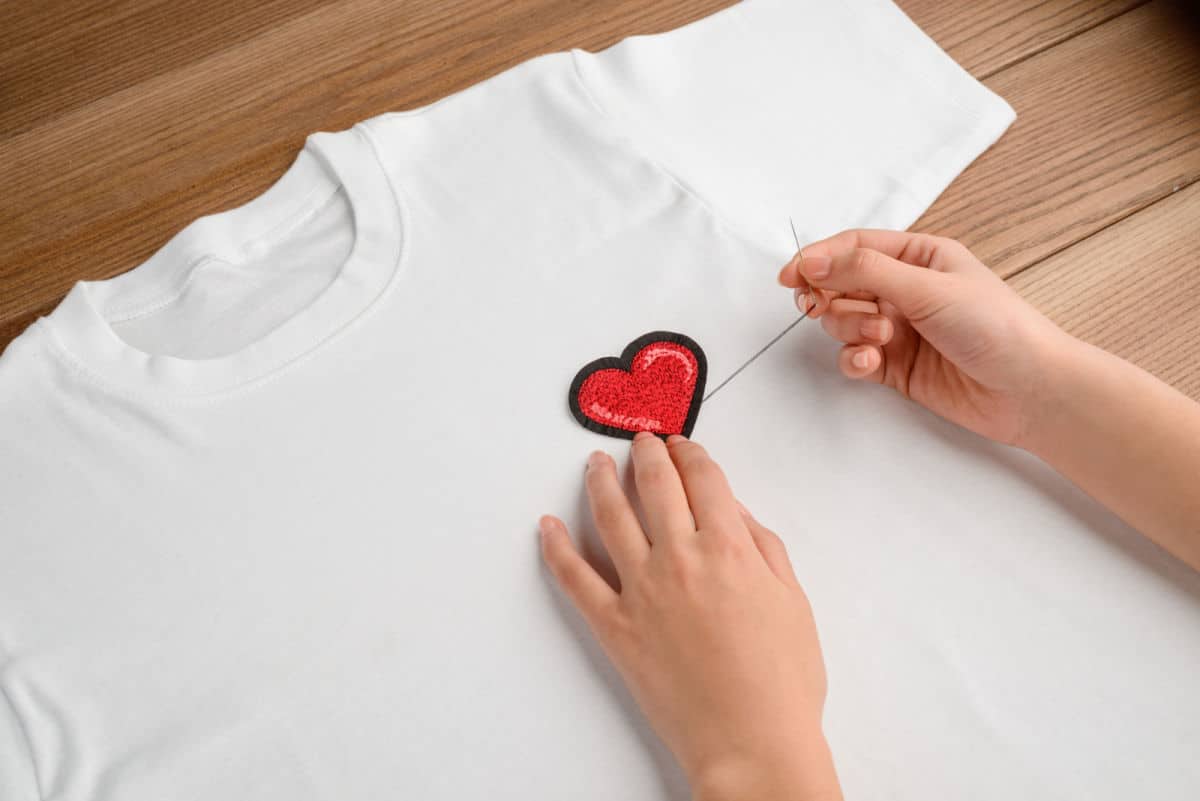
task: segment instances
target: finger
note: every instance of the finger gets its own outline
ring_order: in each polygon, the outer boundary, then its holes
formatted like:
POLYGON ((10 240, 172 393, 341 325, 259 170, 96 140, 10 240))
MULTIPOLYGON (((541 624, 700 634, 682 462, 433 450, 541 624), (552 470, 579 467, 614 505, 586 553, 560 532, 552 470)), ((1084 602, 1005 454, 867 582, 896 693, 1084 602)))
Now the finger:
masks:
POLYGON ((585 484, 593 519, 600 537, 611 557, 619 575, 623 577, 649 554, 649 544, 630 502, 621 486, 613 459, 604 452, 596 451, 589 459, 585 477, 585 484))
POLYGON ((811 286, 800 271, 801 256, 799 252, 780 272, 778 279, 781 284, 794 290, 794 300, 798 309, 808 317, 816 319, 822 316, 839 293, 824 290, 811 286))
POLYGON ((805 279, 813 286, 837 292, 870 292, 878 298, 892 303, 904 316, 916 321, 930 317, 944 302, 946 282, 952 278, 945 274, 905 263, 876 250, 857 248, 841 252, 833 256, 806 256, 801 266, 805 279))
POLYGON ((837 309, 836 307, 822 318, 821 322, 824 329, 830 336, 846 344, 887 344, 895 332, 892 321, 882 314, 857 311, 842 311, 837 309))
POLYGON ((875 229, 850 229, 806 246, 796 253, 782 269, 779 275, 780 284, 790 287, 800 286, 804 279, 800 266, 802 257, 832 257, 847 250, 860 249, 872 249, 898 260, 915 266, 936 268, 953 272, 980 268, 987 269, 974 258, 962 258, 971 252, 957 240, 920 233, 875 229))
POLYGON ((682 481, 697 528, 703 531, 723 532, 733 534, 746 531, 737 509, 737 503, 722 470, 709 456, 705 449, 697 443, 678 435, 668 438, 668 451, 682 481))
POLYGON ((801 290, 796 290, 798 296, 797 305, 803 312, 807 309, 806 317, 817 319, 822 319, 831 310, 837 308, 843 300, 862 300, 870 302, 871 307, 862 307, 862 311, 878 311, 875 296, 867 292, 857 292, 839 293, 809 287, 806 291, 807 301, 800 301, 799 296, 801 290), (802 303, 809 303, 806 308, 802 303))
MULTIPOLYGON (((835 299, 831 304, 831 311, 838 314, 843 313, 856 312, 860 312, 868 314, 878 314, 882 311, 874 298, 853 298, 847 295, 835 299)), ((861 295, 865 293, 855 293, 861 295)))
POLYGON ((877 346, 865 345, 848 345, 843 347, 839 355, 839 367, 842 373, 852 379, 868 379, 877 382, 882 382, 884 374, 884 360, 882 352, 877 346))
POLYGON ((875 229, 850 229, 805 246, 803 252, 805 256, 834 256, 845 251, 861 248, 875 250, 895 259, 917 266, 927 267, 932 263, 937 252, 957 243, 951 240, 927 234, 902 231, 875 229))
POLYGON ((803 276, 799 270, 799 266, 802 260, 803 251, 797 251, 781 269, 777 277, 778 282, 785 287, 806 290, 807 286, 803 276))
POLYGON ((795 304, 798 310, 807 315, 811 315, 816 305, 815 301, 814 292, 809 287, 806 286, 797 288, 793 291, 795 304))
POLYGON ((838 297, 837 293, 830 292, 808 286, 805 290, 796 289, 796 303, 799 310, 805 313, 806 317, 815 319, 819 318, 827 311, 834 299, 838 297))
POLYGON ((594 631, 602 630, 605 618, 610 614, 618 599, 616 593, 580 554, 572 542, 562 521, 551 516, 545 516, 540 519, 541 547, 543 558, 557 582, 594 631))
POLYGON ((681 480, 662 440, 653 434, 643 432, 636 435, 631 449, 635 483, 647 523, 646 533, 652 543, 657 544, 673 537, 684 537, 695 533, 696 529, 681 480))
POLYGON ((781 271, 779 275, 779 282, 785 286, 793 288, 795 305, 806 317, 816 319, 821 317, 828 309, 832 301, 838 297, 839 293, 827 291, 810 286, 799 271, 802 254, 798 252, 781 271))
POLYGON ((744 506, 739 503, 738 508, 745 524, 758 550, 774 575, 786 584, 798 586, 793 567, 785 545, 776 534, 758 522, 744 506))

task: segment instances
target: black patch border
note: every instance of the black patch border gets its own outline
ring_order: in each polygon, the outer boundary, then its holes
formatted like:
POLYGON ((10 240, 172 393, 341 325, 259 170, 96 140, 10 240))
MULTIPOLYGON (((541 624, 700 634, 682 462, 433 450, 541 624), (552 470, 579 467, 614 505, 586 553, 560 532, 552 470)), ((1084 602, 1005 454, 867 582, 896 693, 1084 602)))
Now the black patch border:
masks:
MULTIPOLYGON (((571 414, 581 426, 596 433, 613 437, 632 440, 638 432, 615 427, 600 423, 585 415, 579 405, 578 394, 585 380, 593 373, 603 369, 619 369, 631 373, 632 363, 638 352, 648 345, 657 342, 669 342, 680 345, 690 350, 697 360, 697 379, 681 435, 689 438, 696 422, 703 400, 707 377, 707 356, 698 343, 686 335, 669 331, 654 331, 639 336, 627 344, 619 357, 602 357, 589 362, 578 371, 571 383, 568 395, 568 403, 571 414)), ((655 434, 665 440, 670 434, 655 434)))

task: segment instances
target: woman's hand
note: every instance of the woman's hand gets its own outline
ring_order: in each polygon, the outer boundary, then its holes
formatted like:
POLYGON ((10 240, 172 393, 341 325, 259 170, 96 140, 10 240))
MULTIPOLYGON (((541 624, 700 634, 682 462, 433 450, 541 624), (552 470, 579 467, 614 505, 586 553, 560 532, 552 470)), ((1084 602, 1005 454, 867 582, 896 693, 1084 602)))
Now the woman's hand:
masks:
POLYGON ((780 271, 779 282, 795 290, 798 304, 820 318, 827 333, 845 344, 838 363, 845 376, 883 383, 947 419, 991 439, 1024 447, 1045 406, 1047 377, 1077 343, 1027 303, 958 241, 933 236, 890 231, 851 230, 805 247, 780 271))
POLYGON ((635 481, 647 524, 643 527, 623 491, 612 458, 599 451, 589 458, 585 482, 595 524, 619 574, 620 590, 615 590, 577 553, 561 520, 548 516, 541 519, 542 553, 555 578, 584 617, 655 729, 680 761, 697 799, 841 799, 840 791, 820 724, 826 688, 824 667, 811 610, 779 538, 754 520, 736 501, 723 474, 701 446, 676 435, 667 444, 645 432, 634 439, 632 453, 635 481))

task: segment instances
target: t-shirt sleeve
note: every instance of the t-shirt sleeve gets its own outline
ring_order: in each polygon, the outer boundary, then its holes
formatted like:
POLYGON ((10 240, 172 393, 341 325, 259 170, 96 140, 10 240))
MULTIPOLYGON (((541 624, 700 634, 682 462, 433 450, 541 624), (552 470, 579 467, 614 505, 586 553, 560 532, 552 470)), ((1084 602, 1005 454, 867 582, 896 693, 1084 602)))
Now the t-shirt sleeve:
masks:
POLYGON ((747 0, 713 15, 665 34, 631 37, 600 53, 572 50, 580 80, 601 112, 616 122, 630 142, 742 232, 766 244, 791 247, 790 216, 804 242, 850 227, 908 228, 963 169, 999 137, 1016 116, 1008 104, 964 71, 889 0, 747 0))

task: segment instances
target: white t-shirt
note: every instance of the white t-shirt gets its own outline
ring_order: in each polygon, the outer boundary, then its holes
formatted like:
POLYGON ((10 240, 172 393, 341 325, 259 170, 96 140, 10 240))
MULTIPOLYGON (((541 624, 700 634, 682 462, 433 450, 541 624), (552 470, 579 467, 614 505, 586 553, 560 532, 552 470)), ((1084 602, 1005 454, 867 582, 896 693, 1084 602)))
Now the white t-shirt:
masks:
MULTIPOLYGON (((575 614, 556 592, 537 558, 536 517, 554 511, 590 539, 580 481, 587 452, 603 446, 624 460, 627 444, 584 429, 569 414, 565 394, 577 369, 651 330, 681 332, 701 345, 714 388, 797 318, 774 274, 793 251, 788 217, 807 241, 849 226, 905 227, 1013 120, 1012 109, 961 70, 887 0, 828 3, 753 0, 666 35, 632 38, 598 55, 579 51, 542 56, 422 110, 381 115, 339 133, 314 133, 280 181, 246 205, 194 221, 144 264, 112 281, 78 284, 57 309, 13 342, 0 360, 0 791, 3 801, 406 799, 684 799, 687 788, 575 614)), ((807 322, 778 342, 702 406, 694 433, 726 467, 741 498, 784 537, 816 609, 832 680, 827 729, 850 799, 1185 799, 1199 788, 1200 589, 1195 579, 1024 455, 986 445, 880 390, 843 381, 834 369, 835 346, 807 322)))

